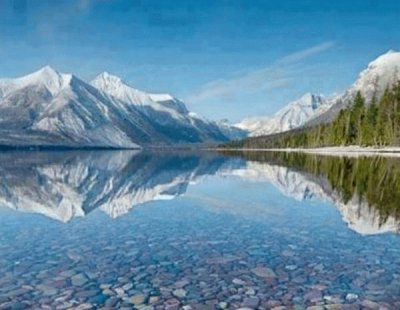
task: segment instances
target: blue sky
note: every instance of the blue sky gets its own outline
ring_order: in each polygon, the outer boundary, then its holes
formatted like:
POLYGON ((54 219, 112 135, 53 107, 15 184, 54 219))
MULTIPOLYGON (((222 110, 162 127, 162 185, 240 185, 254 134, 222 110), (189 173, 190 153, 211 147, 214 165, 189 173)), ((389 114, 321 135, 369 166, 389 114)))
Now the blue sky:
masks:
POLYGON ((184 100, 190 109, 212 119, 227 118, 235 122, 244 117, 270 114, 308 91, 327 94, 340 91, 353 82, 359 72, 373 59, 390 49, 398 50, 400 46, 400 1, 376 1, 360 0, 344 1, 298 0, 242 1, 206 0, 184 1, 162 0, 158 1, 86 0, 40 0, 0 0, 0 77, 13 77, 25 74, 48 64, 62 72, 72 72, 84 79, 89 80, 102 71, 108 71, 121 77, 134 87, 149 91, 167 91, 184 100))

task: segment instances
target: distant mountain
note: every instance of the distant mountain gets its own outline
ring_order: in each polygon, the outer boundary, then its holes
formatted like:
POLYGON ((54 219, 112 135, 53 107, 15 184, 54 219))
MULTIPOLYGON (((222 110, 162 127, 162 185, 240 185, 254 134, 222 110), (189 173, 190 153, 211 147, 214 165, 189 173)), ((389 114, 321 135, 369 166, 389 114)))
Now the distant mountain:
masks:
POLYGON ((230 139, 216 123, 191 116, 184 103, 167 94, 150 94, 134 89, 123 83, 121 79, 106 73, 102 74, 89 84, 71 74, 62 74, 47 66, 35 72, 21 78, 0 80, 0 145, 29 146, 97 147, 132 148, 150 144, 163 144, 217 142, 226 141, 230 139))
POLYGON ((231 125, 225 124, 220 126, 218 123, 200 117, 196 114, 188 110, 183 102, 169 94, 161 94, 147 93, 136 89, 128 85, 118 77, 105 72, 96 77, 90 84, 107 94, 125 103, 125 109, 128 110, 133 107, 145 115, 147 121, 162 135, 159 142, 179 143, 225 141, 238 137, 244 138, 245 133, 231 125))
POLYGON ((330 106, 322 96, 309 93, 307 93, 297 100, 290 103, 279 111, 272 117, 257 117, 245 119, 236 125, 239 128, 248 131, 250 136, 256 136, 267 135, 275 133, 287 131, 302 126, 316 115, 320 115, 322 112, 327 110, 330 106))
POLYGON ((311 125, 329 122, 333 120, 338 114, 340 110, 348 107, 354 99, 357 92, 359 91, 366 100, 367 104, 371 102, 373 98, 379 99, 383 94, 386 88, 391 86, 396 82, 400 80, 400 52, 391 50, 369 63, 367 68, 360 73, 357 79, 352 86, 342 93, 330 99, 327 105, 331 107, 322 113, 320 113, 308 121, 305 125, 311 125))
POLYGON ((272 117, 257 117, 245 119, 236 125, 238 128, 249 131, 249 136, 257 136, 268 135, 287 131, 304 126, 310 126, 331 121, 336 117, 340 110, 349 106, 359 90, 368 103, 374 98, 379 99, 387 87, 400 80, 400 52, 389 51, 370 63, 366 69, 361 72, 355 83, 342 93, 326 98, 320 95, 316 95, 308 93, 299 99, 290 103, 279 111, 272 117))

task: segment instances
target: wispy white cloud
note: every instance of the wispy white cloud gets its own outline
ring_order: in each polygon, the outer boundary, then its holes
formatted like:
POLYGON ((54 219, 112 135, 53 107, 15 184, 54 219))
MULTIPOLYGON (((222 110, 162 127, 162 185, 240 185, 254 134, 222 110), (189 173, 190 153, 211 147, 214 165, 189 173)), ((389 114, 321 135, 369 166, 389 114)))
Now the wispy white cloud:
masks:
POLYGON ((321 53, 330 49, 334 47, 336 43, 332 41, 328 41, 321 44, 313 46, 309 48, 298 51, 288 55, 284 57, 277 61, 278 64, 289 64, 299 62, 317 54, 321 53))
POLYGON ((255 71, 249 72, 241 76, 230 79, 221 79, 210 82, 204 85, 188 99, 189 102, 196 103, 204 101, 211 98, 220 98, 225 99, 234 97, 241 93, 250 93, 255 91, 270 90, 289 86, 292 80, 292 71, 290 68, 291 65, 299 63, 304 60, 318 54, 328 50, 335 46, 335 42, 331 41, 328 41, 321 44, 289 54, 279 59, 267 67, 255 71))

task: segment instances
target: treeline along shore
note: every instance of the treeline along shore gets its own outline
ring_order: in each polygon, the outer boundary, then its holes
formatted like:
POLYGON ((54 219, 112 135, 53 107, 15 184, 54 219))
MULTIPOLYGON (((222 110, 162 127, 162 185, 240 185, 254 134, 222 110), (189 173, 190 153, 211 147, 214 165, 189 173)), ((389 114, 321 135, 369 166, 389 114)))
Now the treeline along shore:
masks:
POLYGON ((371 146, 381 147, 394 146, 400 146, 400 82, 396 82, 393 86, 387 88, 380 99, 373 98, 370 103, 366 101, 359 91, 353 101, 349 104, 347 108, 341 110, 332 122, 305 127, 285 132, 266 136, 252 137, 241 140, 229 142, 220 147, 227 148, 310 148, 336 146, 346 146, 355 145, 368 147, 371 146))

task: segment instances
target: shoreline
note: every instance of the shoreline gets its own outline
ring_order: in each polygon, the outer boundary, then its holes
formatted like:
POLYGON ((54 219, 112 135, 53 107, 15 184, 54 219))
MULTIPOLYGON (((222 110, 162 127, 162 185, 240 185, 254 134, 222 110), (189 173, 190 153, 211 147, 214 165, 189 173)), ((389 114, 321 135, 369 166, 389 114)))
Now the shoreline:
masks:
POLYGON ((329 147, 307 148, 217 148, 218 151, 239 151, 270 152, 277 152, 300 153, 313 154, 317 155, 332 156, 377 156, 400 157, 400 147, 371 147, 349 146, 336 146, 334 147, 329 147))

